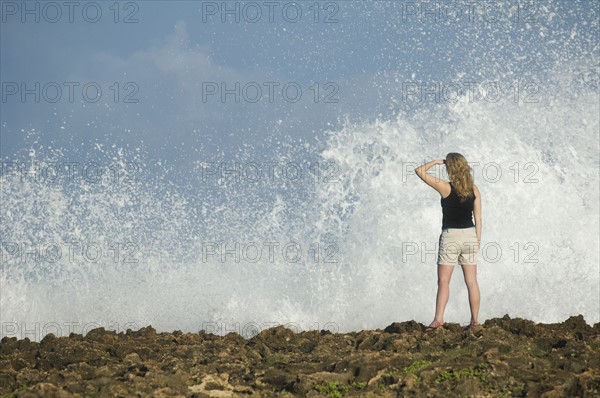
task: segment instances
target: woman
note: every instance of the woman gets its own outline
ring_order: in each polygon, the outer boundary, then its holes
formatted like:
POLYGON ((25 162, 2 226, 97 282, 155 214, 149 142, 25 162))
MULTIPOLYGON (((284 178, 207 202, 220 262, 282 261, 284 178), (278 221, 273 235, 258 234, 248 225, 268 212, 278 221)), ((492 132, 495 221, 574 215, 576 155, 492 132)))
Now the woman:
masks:
POLYGON ((473 180, 469 166, 464 156, 458 153, 448 153, 445 160, 433 160, 418 167, 415 172, 422 180, 440 193, 443 216, 442 231, 439 239, 438 266, 438 288, 434 320, 425 331, 432 331, 444 324, 443 315, 449 296, 449 284, 454 267, 457 260, 461 265, 468 290, 471 315, 470 327, 478 325, 477 320, 480 302, 480 294, 477 279, 477 269, 476 260, 479 249, 482 229, 481 208, 481 195, 473 180), (451 182, 447 182, 426 173, 435 164, 445 164, 451 182), (473 223, 472 214, 476 222, 473 223))

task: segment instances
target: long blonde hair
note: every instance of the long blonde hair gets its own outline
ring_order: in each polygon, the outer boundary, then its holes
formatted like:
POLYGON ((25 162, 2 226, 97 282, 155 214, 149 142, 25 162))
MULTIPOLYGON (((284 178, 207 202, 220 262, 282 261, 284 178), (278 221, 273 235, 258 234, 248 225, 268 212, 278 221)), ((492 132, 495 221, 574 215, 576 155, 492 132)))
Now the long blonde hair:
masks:
POLYGON ((448 174, 456 193, 459 196, 461 203, 474 195, 473 184, 473 178, 471 174, 470 166, 468 165, 467 161, 463 155, 459 153, 448 153, 446 156, 446 162, 445 162, 448 174))

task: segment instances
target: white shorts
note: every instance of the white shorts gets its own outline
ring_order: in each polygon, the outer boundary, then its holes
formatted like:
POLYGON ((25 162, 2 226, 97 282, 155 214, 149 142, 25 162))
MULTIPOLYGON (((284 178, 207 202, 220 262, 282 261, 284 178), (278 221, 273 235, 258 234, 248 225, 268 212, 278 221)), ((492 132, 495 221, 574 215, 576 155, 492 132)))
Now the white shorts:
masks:
POLYGON ((439 239, 439 247, 437 263, 443 265, 456 265, 457 260, 460 265, 476 265, 479 249, 475 227, 467 228, 451 228, 443 229, 439 239))

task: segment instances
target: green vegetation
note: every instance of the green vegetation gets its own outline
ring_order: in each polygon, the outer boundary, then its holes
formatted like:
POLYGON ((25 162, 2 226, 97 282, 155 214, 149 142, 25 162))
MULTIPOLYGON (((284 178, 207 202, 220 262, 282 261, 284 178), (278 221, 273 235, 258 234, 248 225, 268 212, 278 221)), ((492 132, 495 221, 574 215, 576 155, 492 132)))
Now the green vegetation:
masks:
POLYGON ((473 368, 467 369, 462 369, 458 371, 451 370, 449 371, 444 371, 439 374, 434 381, 436 383, 441 383, 447 381, 456 380, 460 378, 476 378, 483 382, 487 382, 487 365, 483 363, 477 365, 473 368))
POLYGON ((273 366, 279 364, 287 364, 288 362, 283 355, 277 354, 273 354, 275 355, 272 355, 267 358, 263 359, 263 362, 267 365, 272 367, 273 366))
POLYGON ((445 355, 450 357, 454 357, 471 356, 476 354, 476 349, 472 347, 466 346, 468 347, 460 347, 449 349, 445 351, 445 355))
POLYGON ((549 355, 549 350, 547 349, 545 349, 537 345, 534 345, 530 350, 531 355, 539 358, 544 357, 549 355))
POLYGON ((600 349, 600 341, 586 341, 586 344, 590 346, 592 349, 596 350, 600 349))
POLYGON ((511 396, 521 396, 525 390, 526 388, 526 384, 522 383, 522 384, 517 385, 512 388, 512 392, 511 396))
POLYGON ((19 385, 18 389, 10 393, 6 394, 0 394, 0 398, 15 398, 17 395, 18 394, 27 390, 29 388, 25 385, 21 384, 22 385, 19 385))
POLYGON ((352 388, 358 389, 362 389, 366 388, 367 384, 367 382, 352 382, 351 385, 352 388))
POLYGON ((505 390, 503 389, 498 391, 491 386, 488 386, 487 391, 492 393, 496 396, 502 398, 516 397, 523 396, 523 393, 527 385, 523 384, 518 384, 520 385, 513 386, 511 390, 505 390))
POLYGON ((432 364, 432 362, 427 360, 417 360, 417 361, 408 366, 404 368, 403 367, 402 373, 403 375, 407 375, 415 372, 419 370, 432 364))
POLYGON ((330 398, 341 398, 349 389, 349 385, 342 385, 338 382, 331 382, 324 385, 318 386, 316 388, 320 393, 325 394, 330 398))
POLYGON ((456 371, 452 370, 448 371, 444 371, 439 374, 434 381, 436 383, 440 383, 457 380, 461 378, 477 378, 481 383, 482 391, 491 394, 495 397, 499 397, 506 398, 514 396, 522 396, 524 391, 526 388, 526 384, 521 383, 510 387, 501 387, 488 378, 488 365, 484 363, 480 363, 474 367, 463 369, 456 371))
POLYGON ((322 385, 317 386, 316 388, 319 393, 326 394, 328 398, 340 398, 347 394, 349 390, 354 389, 363 389, 367 387, 367 382, 353 382, 349 384, 343 384, 339 382, 329 382, 328 384, 322 385))
POLYGON ((418 360, 416 361, 410 365, 402 369, 401 373, 405 376, 413 374, 412 375, 414 379, 416 384, 417 384, 421 383, 422 379, 421 377, 415 374, 414 373, 432 364, 432 362, 428 360, 418 360))

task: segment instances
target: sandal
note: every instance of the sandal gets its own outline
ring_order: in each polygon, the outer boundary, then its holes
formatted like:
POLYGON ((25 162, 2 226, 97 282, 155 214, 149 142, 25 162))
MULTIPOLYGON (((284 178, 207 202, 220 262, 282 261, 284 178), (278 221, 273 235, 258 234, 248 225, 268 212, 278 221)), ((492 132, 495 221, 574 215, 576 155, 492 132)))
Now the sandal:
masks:
POLYGON ((444 323, 442 322, 440 323, 435 321, 433 322, 432 322, 430 326, 428 326, 425 330, 425 332, 430 332, 444 325, 444 323))
POLYGON ((477 327, 482 326, 477 322, 473 323, 471 323, 467 326, 466 327, 467 330, 473 329, 477 327))

